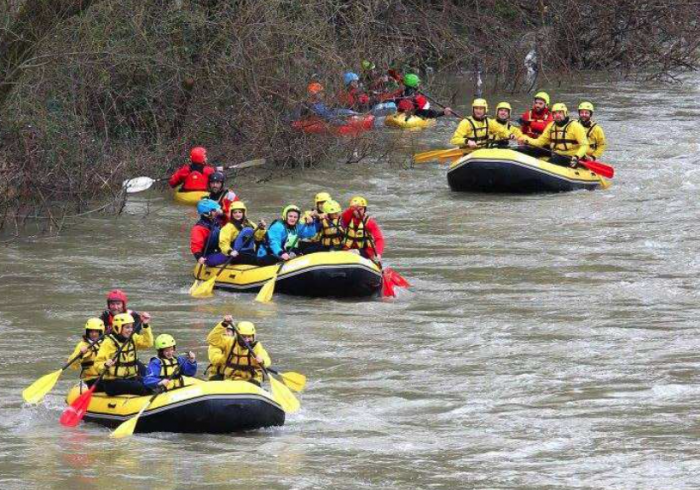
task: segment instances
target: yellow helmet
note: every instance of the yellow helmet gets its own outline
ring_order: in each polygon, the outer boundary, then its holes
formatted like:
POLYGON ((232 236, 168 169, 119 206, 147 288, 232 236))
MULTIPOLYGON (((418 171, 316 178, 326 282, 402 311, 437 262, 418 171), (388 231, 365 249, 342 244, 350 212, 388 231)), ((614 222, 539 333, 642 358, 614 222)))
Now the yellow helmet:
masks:
POLYGON ((236 329, 239 334, 247 336, 256 336, 256 330, 255 326, 252 322, 248 321, 241 321, 236 325, 236 329))
POLYGON ((301 210, 298 206, 294 205, 287 205, 283 210, 282 215, 282 219, 285 220, 287 219, 287 216, 289 212, 296 211, 301 217, 301 210))
POLYGON ((510 113, 512 110, 512 109, 511 105, 507 102, 501 102, 497 105, 496 110, 497 111, 501 109, 507 109, 510 113))
POLYGON ((176 347, 176 343, 175 338, 168 334, 160 334, 155 340, 154 342, 156 350, 164 349, 170 347, 176 347))
POLYGON ((96 330, 104 333, 105 329, 105 327, 104 323, 100 318, 94 317, 88 319, 85 325, 85 330, 87 331, 92 330, 96 330))
POLYGON ((534 95, 534 99, 539 99, 543 100, 546 103, 547 107, 550 103, 550 97, 546 92, 542 91, 539 92, 534 95))
POLYGON ((330 194, 326 192, 321 192, 316 194, 314 202, 317 204, 320 202, 323 202, 330 201, 332 198, 330 194))
POLYGON ((578 107, 578 111, 585 110, 589 110, 592 114, 594 110, 594 108, 593 104, 587 101, 585 101, 580 103, 578 107))
POLYGON ((123 326, 127 324, 131 324, 136 323, 132 315, 128 313, 122 313, 117 315, 113 319, 112 326, 114 330, 117 334, 121 334, 123 326))
POLYGON ((360 207, 365 207, 369 206, 367 201, 364 197, 360 196, 355 196, 350 200, 350 204, 349 204, 352 208, 353 206, 360 207))
POLYGON ((486 100, 482 98, 473 99, 472 108, 481 107, 483 107, 486 112, 488 112, 488 104, 486 100))
POLYGON ((563 111, 565 116, 568 115, 568 110, 567 106, 563 103, 556 103, 551 107, 551 112, 563 111))
POLYGON ((322 211, 327 214, 332 214, 339 213, 343 210, 342 209, 339 203, 335 201, 331 200, 324 202, 322 211))
POLYGON ((246 205, 241 201, 235 201, 230 204, 229 212, 236 210, 241 210, 245 212, 247 211, 246 205))

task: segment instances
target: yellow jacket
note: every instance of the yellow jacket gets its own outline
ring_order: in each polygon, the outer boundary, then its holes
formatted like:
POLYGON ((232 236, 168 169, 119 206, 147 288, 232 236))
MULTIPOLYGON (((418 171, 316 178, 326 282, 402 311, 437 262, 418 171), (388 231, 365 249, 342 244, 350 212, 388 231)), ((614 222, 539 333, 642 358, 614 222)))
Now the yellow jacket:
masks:
POLYGON ((223 375, 224 368, 226 361, 226 356, 224 352, 221 348, 209 344, 208 351, 208 357, 210 365, 209 370, 209 379, 217 375, 223 375))
MULTIPOLYGON (((239 345, 236 340, 236 336, 229 336, 225 334, 225 327, 221 321, 214 328, 207 336, 207 342, 211 347, 215 347, 221 350, 224 357, 223 364, 220 357, 214 355, 219 366, 223 367, 223 374, 225 379, 238 380, 252 380, 261 383, 263 379, 263 374, 262 370, 255 359, 247 348, 239 345)), ((253 352, 255 356, 263 359, 262 366, 271 366, 271 360, 269 355, 260 342, 255 342, 253 346, 253 352)), ((210 363, 215 364, 211 357, 210 358, 210 363)))
MULTIPOLYGON (((523 134, 521 130, 517 126, 513 125, 511 121, 506 121, 505 123, 501 123, 498 119, 494 119, 495 123, 502 127, 507 131, 509 135, 512 134, 517 138, 521 137, 523 134)), ((493 133, 489 135, 491 141, 500 141, 507 140, 510 138, 504 138, 498 134, 493 133)))
MULTIPOLYGON (((240 231, 233 223, 229 222, 220 230, 219 241, 219 248, 223 254, 228 254, 231 250, 231 246, 238 236, 240 231)), ((265 236, 266 230, 262 229, 258 229, 257 225, 251 221, 247 220, 244 227, 251 227, 254 231, 254 240, 259 243, 263 241, 265 236)))
POLYGON ((587 136, 589 147, 587 154, 590 157, 594 157, 595 159, 599 159, 605 151, 607 145, 605 135, 602 127, 597 122, 591 122, 590 127, 583 126, 587 136))
POLYGON ((470 116, 462 120, 459 124, 450 141, 451 144, 463 147, 466 146, 468 141, 472 140, 476 142, 478 146, 485 146, 487 142, 495 137, 502 139, 509 139, 511 132, 493 119, 486 117, 479 121, 470 116))
MULTIPOLYGON (((137 348, 148 348, 153 346, 154 338, 151 329, 148 325, 144 325, 140 334, 133 333, 128 345, 124 347, 120 355, 117 363, 110 367, 104 377, 105 380, 132 378, 138 375, 137 354, 137 348)), ((101 345, 95 360, 95 366, 98 372, 102 372, 105 368, 105 363, 109 360, 114 358, 117 351, 123 342, 120 342, 113 333, 106 336, 101 345)))
POLYGON ((85 380, 90 380, 98 377, 99 373, 95 365, 95 360, 101 344, 102 343, 102 339, 92 343, 82 339, 76 346, 73 352, 68 359, 69 361, 76 357, 80 357, 80 362, 77 361, 70 365, 73 370, 81 369, 80 377, 85 380), (89 349, 83 354, 81 354, 81 349, 86 346, 89 349))
POLYGON ((552 122, 547 126, 542 134, 536 139, 526 136, 523 138, 531 145, 539 147, 549 147, 549 149, 565 156, 575 156, 582 159, 587 153, 589 147, 587 137, 584 129, 578 121, 574 120, 570 120, 563 126, 558 126, 556 122, 552 122))

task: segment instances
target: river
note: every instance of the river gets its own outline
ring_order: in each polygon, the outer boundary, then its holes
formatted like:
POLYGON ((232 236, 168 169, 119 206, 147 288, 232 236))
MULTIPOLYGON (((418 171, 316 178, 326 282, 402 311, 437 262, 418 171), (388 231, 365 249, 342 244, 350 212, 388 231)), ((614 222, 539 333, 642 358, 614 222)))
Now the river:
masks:
MULTIPOLYGON (((326 190, 343 203, 356 193, 365 195, 389 242, 385 260, 414 285, 394 300, 358 302, 276 296, 273 304, 257 304, 252 295, 217 292, 213 298, 198 301, 188 295, 192 262, 186 238, 195 212, 173 203, 165 192, 152 191, 132 197, 122 217, 90 219, 55 238, 19 241, 0 248, 0 489, 15 490, 34 488, 57 489, 307 488, 696 489, 700 466, 695 409, 700 397, 696 376, 700 343, 697 333, 700 158, 698 77, 674 86, 583 77, 568 88, 547 87, 574 109, 581 98, 591 98, 610 142, 604 160, 617 168, 613 187, 604 191, 528 196, 457 194, 448 190, 444 166, 434 162, 410 168, 382 161, 309 171, 259 186, 234 187, 248 204, 251 217, 273 219, 290 200, 310 208, 313 194, 326 190), (152 434, 114 442, 106 429, 88 424, 69 431, 57 423, 75 372, 67 372, 41 406, 23 407, 20 391, 39 376, 58 368, 74 347, 87 317, 102 311, 106 292, 115 286, 126 290, 133 308, 152 313, 154 332, 172 332, 181 348, 196 351, 202 371, 206 364, 205 334, 226 313, 256 322, 260 338, 280 370, 300 371, 310 378, 299 413, 288 416, 285 427, 236 436, 152 434)), ((452 118, 423 133, 393 133, 398 146, 417 150, 444 147, 457 123, 452 118)), ((529 96, 508 97, 518 114, 529 104, 529 96)), ((501 96, 486 94, 493 108, 501 96)), ((458 109, 468 112, 464 97, 458 109)))

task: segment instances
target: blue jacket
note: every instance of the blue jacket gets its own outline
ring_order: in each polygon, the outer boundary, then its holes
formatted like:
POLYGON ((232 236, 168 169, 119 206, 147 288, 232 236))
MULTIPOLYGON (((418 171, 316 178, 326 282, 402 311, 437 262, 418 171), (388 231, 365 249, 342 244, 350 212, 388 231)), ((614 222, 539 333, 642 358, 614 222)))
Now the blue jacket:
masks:
MULTIPOLYGON (((278 257, 284 252, 284 246, 289 235, 289 230, 284 222, 277 220, 270 227, 267 232, 265 240, 258 250, 258 257, 264 257, 268 255, 274 255, 278 257)), ((321 224, 318 220, 310 224, 298 223, 295 227, 297 236, 299 240, 313 237, 321 230, 321 224)))
MULTIPOLYGON (((147 373, 143 380, 143 384, 148 388, 154 390, 163 378, 160 377, 161 367, 161 362, 159 358, 156 357, 152 358, 147 367, 147 373)), ((195 376, 197 369, 197 362, 190 362, 186 355, 181 355, 177 358, 180 369, 180 375, 189 376, 195 376)))

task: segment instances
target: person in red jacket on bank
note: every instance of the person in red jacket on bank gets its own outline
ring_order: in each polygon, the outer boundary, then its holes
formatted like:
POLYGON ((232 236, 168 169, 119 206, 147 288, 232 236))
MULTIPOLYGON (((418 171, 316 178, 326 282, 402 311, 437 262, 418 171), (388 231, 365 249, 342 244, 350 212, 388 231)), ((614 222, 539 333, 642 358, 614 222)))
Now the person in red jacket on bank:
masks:
POLYGON ((367 215, 367 201, 364 197, 356 196, 351 199, 349 208, 341 215, 341 222, 345 233, 342 245, 344 250, 359 250, 359 253, 364 257, 377 262, 381 261, 384 248, 384 238, 381 230, 375 220, 367 215))
POLYGON ((522 115, 520 119, 522 133, 527 136, 536 139, 542 134, 547 126, 553 121, 553 117, 548 108, 550 101, 549 95, 545 92, 537 92, 534 97, 533 107, 522 115))
POLYGON ((214 173, 216 169, 212 166, 207 164, 207 153, 205 147, 194 147, 190 153, 190 158, 191 162, 180 167, 172 176, 169 181, 169 185, 174 188, 181 184, 180 192, 201 191, 208 191, 209 176, 214 173))

